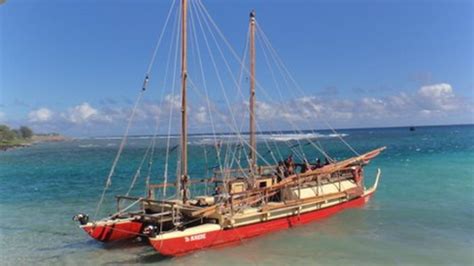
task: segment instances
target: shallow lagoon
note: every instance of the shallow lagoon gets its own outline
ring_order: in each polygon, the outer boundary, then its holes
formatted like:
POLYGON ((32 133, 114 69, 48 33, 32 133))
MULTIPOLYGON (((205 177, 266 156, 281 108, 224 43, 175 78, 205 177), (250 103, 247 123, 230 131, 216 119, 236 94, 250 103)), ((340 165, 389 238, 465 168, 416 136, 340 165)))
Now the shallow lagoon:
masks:
MULTIPOLYGON (((451 126, 447 127, 419 127, 413 133, 406 128, 340 130, 359 153, 384 145, 389 148, 366 169, 367 185, 371 184, 377 167, 382 168, 382 179, 375 197, 364 208, 347 210, 324 220, 246 241, 240 245, 198 252, 188 256, 170 259, 163 258, 150 247, 142 243, 105 245, 89 239, 70 218, 78 212, 93 213, 119 142, 114 138, 83 139, 60 143, 45 143, 26 148, 0 153, 0 262, 9 265, 39 264, 43 265, 58 264, 132 264, 139 263, 211 265, 269 265, 292 264, 296 265, 389 264, 474 264, 474 232, 474 126, 451 126)), ((109 196, 103 209, 103 214, 113 211, 113 195, 125 193, 148 145, 149 138, 131 138, 117 169, 109 196)), ((190 177, 205 175, 203 149, 207 136, 190 137, 190 177)), ((327 132, 320 132, 319 141, 330 154, 339 158, 351 155, 347 148, 327 132)), ((157 142, 156 159, 152 169, 152 179, 159 183, 163 168, 165 140, 161 139, 157 142)), ((280 136, 275 136, 281 153, 285 155, 291 152, 280 136)), ((143 194, 143 177, 134 190, 134 194, 143 194)), ((304 153, 309 156, 319 156, 306 144, 304 153)), ((261 136, 259 150, 266 150, 263 139, 270 140, 270 136, 261 136)), ((213 165, 212 151, 207 165, 213 165)), ((170 163, 170 169, 176 169, 176 163, 170 163)))

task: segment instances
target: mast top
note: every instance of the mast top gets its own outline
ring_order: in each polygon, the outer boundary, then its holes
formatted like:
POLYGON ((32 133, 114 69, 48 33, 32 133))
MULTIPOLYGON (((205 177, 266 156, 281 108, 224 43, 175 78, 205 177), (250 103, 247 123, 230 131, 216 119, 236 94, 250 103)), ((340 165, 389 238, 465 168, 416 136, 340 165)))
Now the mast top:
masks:
POLYGON ((255 10, 254 9, 250 12, 249 16, 252 21, 255 20, 256 14, 255 10))

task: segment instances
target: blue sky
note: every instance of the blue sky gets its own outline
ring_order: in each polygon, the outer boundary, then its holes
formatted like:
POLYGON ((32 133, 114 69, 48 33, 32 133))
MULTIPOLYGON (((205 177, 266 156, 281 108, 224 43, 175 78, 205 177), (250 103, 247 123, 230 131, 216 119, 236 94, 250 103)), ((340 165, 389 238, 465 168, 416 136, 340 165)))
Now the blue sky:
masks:
MULTIPOLYGON (((338 128, 357 127, 474 123, 474 6, 472 1, 235 1, 202 0, 205 6, 237 53, 241 56, 246 44, 249 11, 255 7, 259 25, 301 89, 285 82, 285 76, 272 80, 271 70, 278 71, 273 63, 267 70, 264 45, 257 43, 257 80, 265 88, 257 89, 259 129, 326 128, 325 121, 338 128), (274 97, 277 83, 284 97, 274 97)), ((31 125, 36 131, 58 131, 72 136, 93 135, 116 135, 122 132, 134 101, 139 92, 146 69, 172 1, 58 1, 7 0, 0 8, 0 122, 15 127, 21 124, 31 125)), ((224 61, 218 62, 228 95, 229 107, 209 59, 203 66, 211 101, 216 105, 210 112, 205 100, 190 89, 191 132, 210 132, 212 121, 217 131, 231 131, 232 118, 229 109, 237 114, 237 121, 245 120, 245 97, 235 97, 231 75, 225 71, 224 61), (211 120, 209 113, 215 113, 211 120)), ((173 12, 158 53, 150 86, 141 104, 132 133, 141 134, 152 133, 156 117, 160 116, 160 133, 166 132, 169 113, 180 98, 172 91, 170 77, 164 82, 167 58, 172 40, 173 12)), ((195 82, 197 90, 202 92, 203 85, 195 53, 190 55, 190 77, 195 82)), ((236 77, 240 66, 229 50, 225 50, 225 55, 236 77)), ((243 94, 247 93, 248 81, 244 72, 241 87, 243 94)), ((204 39, 197 40, 204 58, 207 54, 204 39)), ((177 120, 175 109, 172 122, 173 126, 177 120)), ((211 49, 217 59, 219 55, 216 49, 211 49)))

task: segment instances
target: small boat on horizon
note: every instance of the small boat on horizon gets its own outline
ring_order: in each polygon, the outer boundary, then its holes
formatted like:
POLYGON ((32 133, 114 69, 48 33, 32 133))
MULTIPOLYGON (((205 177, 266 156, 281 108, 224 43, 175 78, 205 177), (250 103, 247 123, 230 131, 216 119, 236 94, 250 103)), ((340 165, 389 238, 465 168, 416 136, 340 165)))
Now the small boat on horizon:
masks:
MULTIPOLYGON (((135 197, 127 195, 117 197, 117 212, 100 220, 90 221, 86 214, 77 214, 74 218, 85 232, 98 241, 107 242, 130 239, 140 236, 146 239, 155 250, 164 256, 176 256, 207 248, 226 245, 268 233, 321 219, 345 209, 364 205, 376 191, 381 173, 379 168, 373 185, 367 188, 365 184, 364 167, 386 148, 381 147, 362 154, 356 153, 342 137, 334 132, 338 138, 354 152, 355 156, 342 160, 336 160, 327 154, 319 144, 313 142, 310 138, 305 142, 287 143, 290 150, 299 155, 299 163, 290 155, 284 160, 269 160, 268 156, 272 155, 272 148, 266 153, 259 151, 257 146, 256 95, 256 52, 255 45, 257 26, 255 11, 250 12, 249 25, 249 70, 250 96, 248 101, 249 123, 248 139, 235 127, 235 133, 239 140, 239 144, 227 144, 225 155, 223 151, 223 142, 216 141, 214 146, 220 167, 213 169, 211 177, 191 178, 188 171, 188 122, 187 89, 190 75, 187 70, 188 0, 180 0, 179 13, 181 68, 181 129, 179 145, 174 147, 168 146, 167 152, 174 149, 179 152, 176 182, 168 182, 168 174, 165 170, 163 183, 146 182, 146 195, 135 197), (313 146, 316 152, 323 155, 325 162, 318 161, 311 163, 306 154, 298 151, 304 146, 313 146), (206 187, 206 193, 199 195, 193 195, 195 186, 206 187), (175 197, 171 198, 167 197, 168 188, 175 192, 175 197), (214 188, 212 193, 207 193, 208 185, 214 188), (120 207, 124 201, 128 202, 125 208, 120 207), (246 158, 240 161, 241 156, 246 158)), ((100 209, 124 146, 130 124, 130 119, 126 132, 108 176, 96 212, 100 209)), ((191 1, 194 5, 194 23, 199 17, 211 26, 215 26, 207 11, 200 1, 191 1)), ((147 72, 141 93, 145 93, 149 78, 147 72)), ((138 174, 133 180, 135 184, 138 174)))

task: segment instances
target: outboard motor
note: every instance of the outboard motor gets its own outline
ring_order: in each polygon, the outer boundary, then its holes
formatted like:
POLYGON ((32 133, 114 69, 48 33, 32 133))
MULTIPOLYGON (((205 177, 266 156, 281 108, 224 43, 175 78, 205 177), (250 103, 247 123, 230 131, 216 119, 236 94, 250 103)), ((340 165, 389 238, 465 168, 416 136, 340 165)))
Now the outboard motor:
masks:
POLYGON ((78 214, 74 216, 73 216, 72 220, 74 221, 78 221, 81 225, 84 225, 88 223, 89 221, 89 216, 86 214, 80 213, 78 214))
POLYGON ((150 225, 146 226, 143 230, 143 234, 144 234, 150 237, 155 237, 157 232, 157 226, 153 225, 150 225))

